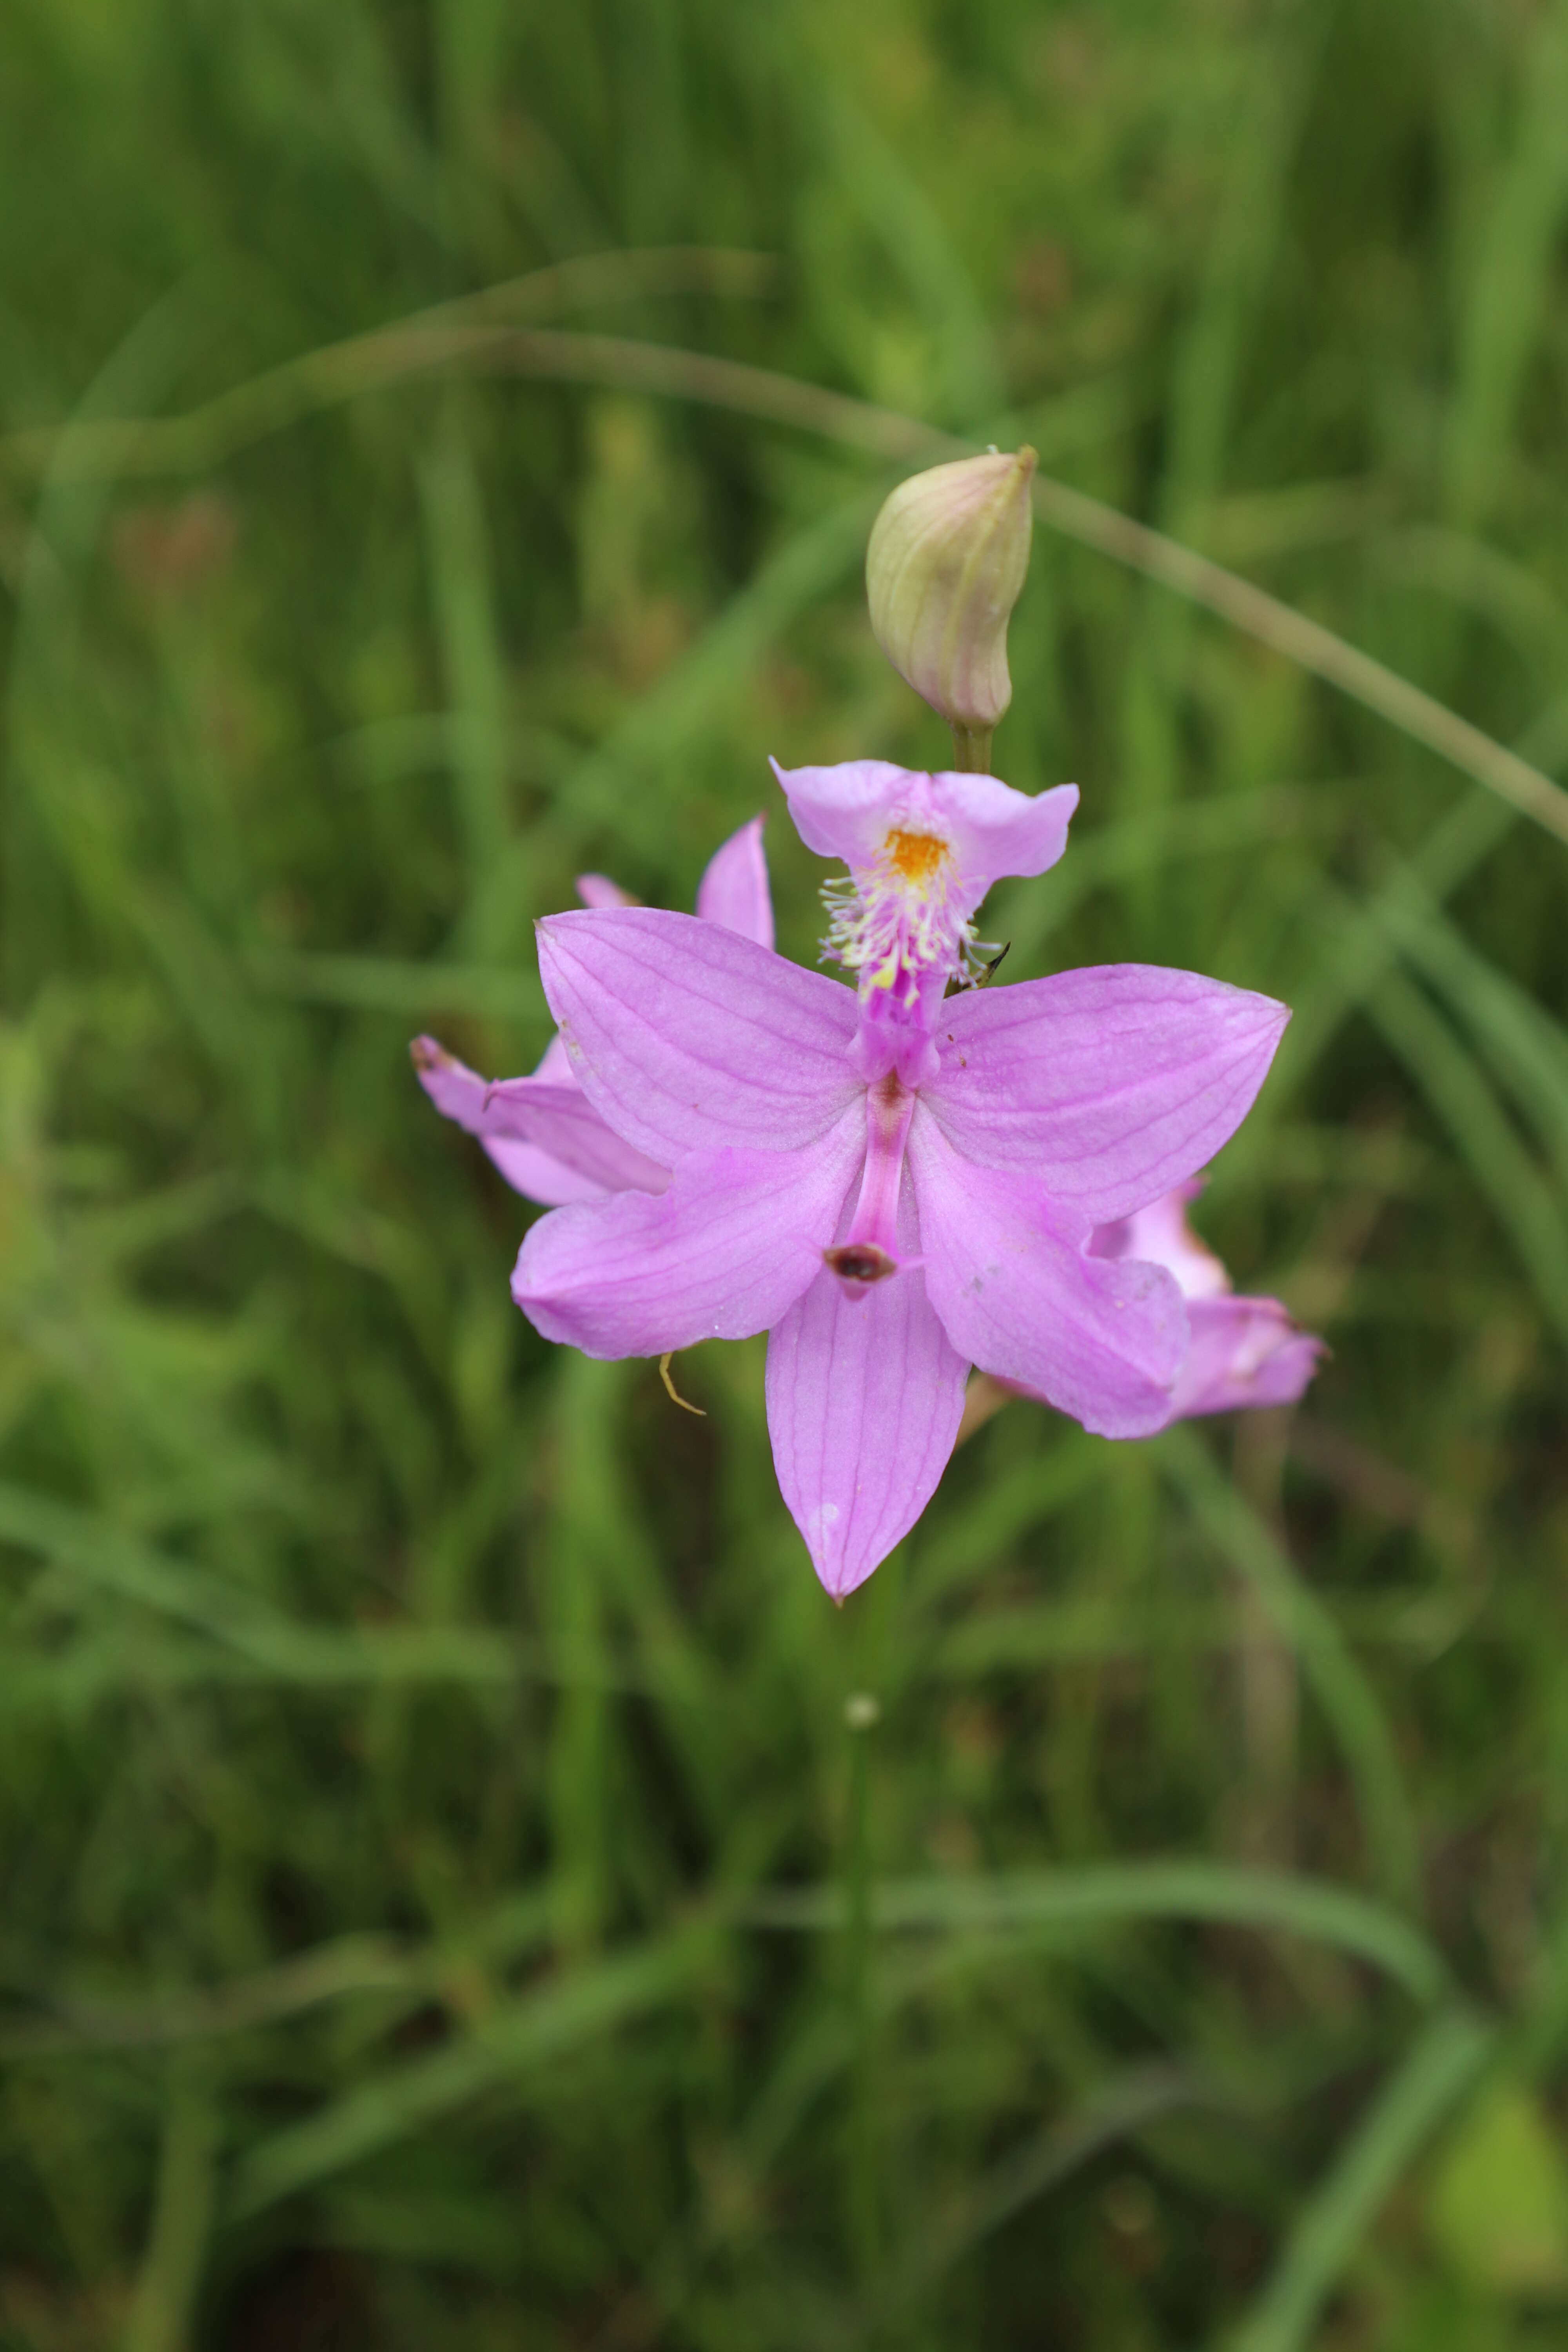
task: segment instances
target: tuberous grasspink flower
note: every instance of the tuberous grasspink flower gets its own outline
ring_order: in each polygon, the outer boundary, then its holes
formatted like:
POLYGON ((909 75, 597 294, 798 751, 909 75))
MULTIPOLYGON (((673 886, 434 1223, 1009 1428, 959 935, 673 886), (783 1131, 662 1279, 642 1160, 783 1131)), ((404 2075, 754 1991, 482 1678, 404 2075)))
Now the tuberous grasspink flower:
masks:
POLYGON ((948 994, 973 960, 973 915, 993 880, 1042 873, 1060 856, 1076 796, 1069 787, 1034 801, 984 775, 917 775, 874 761, 779 774, 802 837, 849 868, 832 906, 829 943, 856 988, 779 959, 752 928, 629 906, 598 906, 540 924, 541 972, 566 1061, 490 1090, 458 1065, 426 1063, 420 1076, 440 1108, 495 1145, 512 1141, 552 1156, 557 1206, 526 1235, 513 1276, 513 1297, 544 1336, 602 1358, 665 1355, 705 1339, 769 1332, 766 1407, 781 1488, 826 1589, 840 1599, 868 1576, 921 1513, 953 1448, 970 1366, 1038 1395, 1108 1437, 1151 1434, 1177 1411, 1197 1316, 1168 1265, 1104 1240, 1192 1177, 1234 1131, 1260 1086, 1289 1014, 1272 1000, 1181 971, 1122 964, 948 994))

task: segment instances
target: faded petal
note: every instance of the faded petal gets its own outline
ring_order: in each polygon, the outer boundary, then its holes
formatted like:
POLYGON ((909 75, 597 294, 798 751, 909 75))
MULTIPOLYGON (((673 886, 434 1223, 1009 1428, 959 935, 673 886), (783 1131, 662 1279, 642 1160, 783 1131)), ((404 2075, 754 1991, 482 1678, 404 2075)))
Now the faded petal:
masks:
POLYGON ((714 855, 705 871, 698 891, 696 908, 698 917, 736 933, 770 950, 774 947, 774 927, 768 871, 763 843, 763 820, 760 815, 733 834, 714 855))
POLYGON ((710 1338, 742 1339, 775 1325, 819 1272, 864 1149, 863 1121, 854 1115, 806 1148, 782 1153, 731 1148, 690 1152, 680 1160, 663 1196, 627 1192, 598 1206, 563 1208, 536 1223, 523 1242, 512 1280, 512 1297, 544 1337, 602 1359, 658 1354, 710 1338))
POLYGON ((1151 1203, 1125 1218, 1096 1229, 1088 1245, 1090 1255, 1116 1259, 1137 1258, 1166 1266, 1189 1301, 1224 1297, 1233 1286, 1223 1261, 1193 1233, 1186 1217, 1186 1206, 1204 1189, 1200 1179, 1179 1184, 1151 1203))
POLYGON ((982 1370, 1037 1393, 1094 1433, 1115 1438, 1152 1434, 1170 1418, 1172 1392, 1189 1345, 1186 1313, 1174 1278, 1153 1265, 1088 1257, 1063 1232, 1041 1182, 1011 1171, 980 1168, 961 1159, 933 1118, 921 1108, 911 1127, 907 1157, 916 1187, 928 1293, 954 1348, 982 1370))
POLYGON ((563 1089, 569 1097, 571 1117, 552 1129, 542 1116, 530 1129, 494 1108, 495 1088, 432 1038, 422 1035, 409 1048, 420 1083, 438 1110, 478 1138, 504 1180, 524 1196, 549 1206, 604 1200, 630 1185, 658 1192, 668 1181, 668 1173, 614 1134, 589 1107, 575 1085, 560 1039, 552 1039, 532 1078, 507 1084, 546 1088, 546 1101, 558 1102, 563 1089))
POLYGON ((1173 1420, 1228 1411, 1295 1403, 1305 1391, 1325 1349, 1324 1341, 1298 1328, 1283 1306, 1275 1299, 1226 1297, 1196 1300, 1188 1307, 1192 1344, 1172 1397, 1173 1420))
POLYGON ((1097 1229, 1089 1244, 1089 1255, 1118 1260, 1136 1259, 1163 1265, 1174 1276, 1187 1301, 1191 1345, 1172 1396, 1171 1419, 1297 1402, 1313 1375, 1325 1343, 1298 1327, 1279 1300, 1234 1297, 1225 1265, 1194 1235, 1186 1221, 1186 1205, 1203 1189, 1198 1181, 1184 1183, 1123 1221, 1097 1229))
POLYGON ((890 833, 933 835, 951 849, 966 912, 973 910, 994 881, 1007 876, 1032 877, 1045 872, 1061 857, 1079 796, 1076 786, 1063 785, 1035 797, 1022 793, 992 777, 954 772, 912 772, 881 761, 785 771, 772 763, 801 838, 816 854, 841 859, 857 874, 876 866, 890 833))
POLYGON ((1129 965, 1074 970, 1047 979, 955 996, 945 1004, 936 1033, 942 1067, 922 1096, 961 1157, 990 1167, 1026 1170, 1079 1230, 1123 1219, 1194 1172, 1229 1138, 1254 1101, 1289 1015, 1274 1000, 1180 971, 1129 965))
POLYGON ((670 1165, 682 1152, 730 1146, 788 1151, 831 1128, 859 1089, 847 1056, 856 1024, 856 1000, 844 987, 788 962, 711 921, 643 908, 547 917, 539 926, 541 977, 581 1084, 592 1103, 619 1133, 653 1159, 670 1165))
MULTIPOLYGON (((968 1367, 946 1338, 918 1271, 891 1276, 852 1300, 837 1276, 824 1267, 772 1332, 767 1357, 766 1401, 774 1462, 782 1492, 826 1590, 838 1601, 866 1580, 916 1521, 932 1495, 955 1444, 968 1367)), ((918 1255, 919 1229, 907 1185, 900 1231, 900 1251, 918 1255)), ((847 1230, 847 1203, 837 1234, 847 1230)))

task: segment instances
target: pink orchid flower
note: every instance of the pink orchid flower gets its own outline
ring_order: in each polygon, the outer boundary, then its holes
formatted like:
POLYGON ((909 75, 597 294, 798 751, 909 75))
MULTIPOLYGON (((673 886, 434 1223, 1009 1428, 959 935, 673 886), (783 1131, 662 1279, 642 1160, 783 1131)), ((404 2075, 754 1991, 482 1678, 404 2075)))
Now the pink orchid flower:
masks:
POLYGON ((1203 1187, 1194 1180, 1176 1186, 1132 1216, 1096 1230, 1089 1244, 1090 1255, 1113 1260, 1131 1259, 1165 1266, 1174 1277, 1187 1304, 1191 1348, 1172 1392, 1171 1420, 1235 1410, 1294 1403, 1302 1395, 1325 1349, 1325 1342, 1297 1326, 1279 1300, 1236 1296, 1224 1263, 1190 1229, 1185 1208, 1203 1187))
POLYGON ((860 763, 779 773, 802 838, 850 867, 833 897, 829 949, 858 979, 855 993, 715 923, 634 907, 563 914, 539 925, 542 979, 586 1109, 668 1182, 554 1209, 523 1241, 512 1296, 544 1336, 597 1357, 662 1356, 708 1338, 769 1333, 766 1405, 780 1486, 824 1585, 838 1600, 866 1579, 920 1516, 953 1450, 970 1366, 1037 1392, 1100 1434, 1133 1438, 1164 1426, 1189 1349, 1188 1309, 1165 1265, 1090 1252, 1093 1236, 1165 1194, 1209 1160, 1250 1108, 1289 1014, 1272 1000, 1182 971, 1123 964, 948 996, 979 958, 971 918, 994 879, 1041 875, 1061 856, 1078 793, 1068 786, 1032 800, 989 777, 860 763))
MULTIPOLYGON (((669 1182, 669 1171, 616 1135, 583 1095, 563 1041, 556 1034, 531 1076, 497 1082, 484 1080, 428 1035, 414 1039, 409 1049, 420 1083, 436 1108, 478 1139, 505 1181, 522 1195, 549 1207, 598 1201, 627 1189, 661 1193, 669 1182)), ((733 834, 710 861, 698 889, 697 916, 772 950, 775 932, 760 815, 733 834)), ((633 903, 607 877, 589 873, 576 878, 584 907, 602 909, 633 903)))

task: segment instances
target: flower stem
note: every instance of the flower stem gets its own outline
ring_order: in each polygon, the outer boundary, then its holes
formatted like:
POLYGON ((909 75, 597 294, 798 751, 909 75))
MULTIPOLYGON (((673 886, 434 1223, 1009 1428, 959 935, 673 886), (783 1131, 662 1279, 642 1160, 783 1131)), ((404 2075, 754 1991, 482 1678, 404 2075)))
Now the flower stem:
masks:
POLYGON ((850 1737, 848 1818, 846 1864, 846 1993, 853 2052, 850 2108, 846 2140, 845 2217, 848 2256, 858 2284, 865 2289, 877 2271, 880 2250, 880 2222, 875 2105, 871 1954, 869 1820, 870 1736, 880 1713, 877 1699, 862 1690, 847 1698, 843 1716, 850 1737))
POLYGON ((988 728, 972 730, 949 720, 953 743, 955 771, 963 772, 989 773, 994 731, 988 728))

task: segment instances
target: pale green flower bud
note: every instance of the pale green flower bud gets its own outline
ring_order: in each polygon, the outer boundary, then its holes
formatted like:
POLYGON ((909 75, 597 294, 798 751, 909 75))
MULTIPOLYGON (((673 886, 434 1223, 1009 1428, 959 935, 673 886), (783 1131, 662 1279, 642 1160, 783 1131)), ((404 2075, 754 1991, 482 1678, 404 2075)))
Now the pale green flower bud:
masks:
POLYGON ((1026 574, 1032 520, 1030 488, 1037 452, 1026 446, 1014 455, 994 453, 941 466, 911 477, 892 492, 875 520, 868 549, 867 584, 871 623, 880 646, 906 680, 952 727, 963 765, 965 746, 988 752, 991 730, 1007 709, 1012 690, 1006 658, 1006 625, 1026 574))

